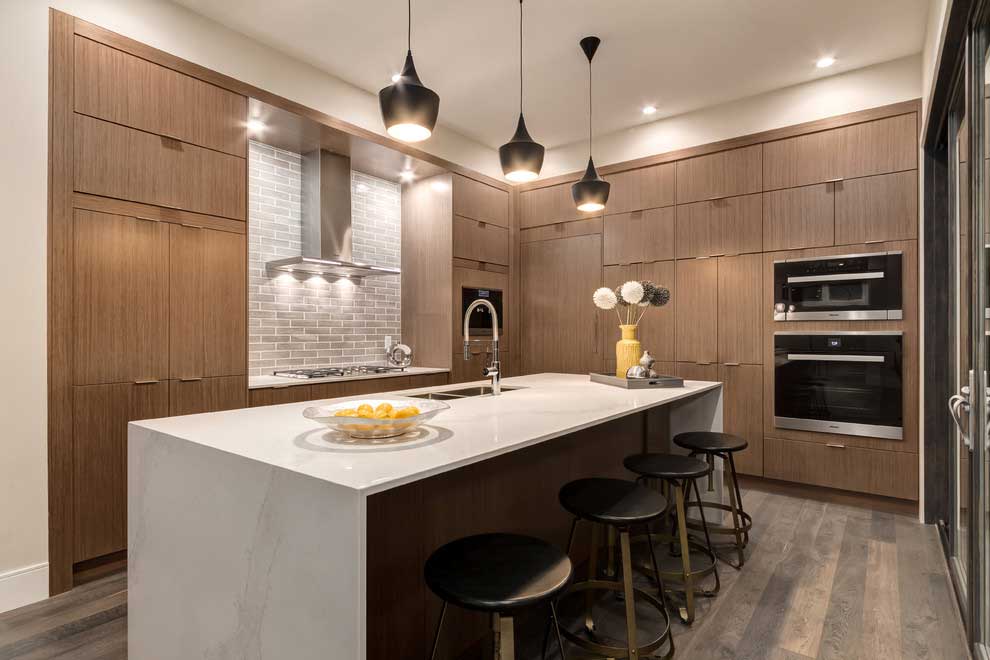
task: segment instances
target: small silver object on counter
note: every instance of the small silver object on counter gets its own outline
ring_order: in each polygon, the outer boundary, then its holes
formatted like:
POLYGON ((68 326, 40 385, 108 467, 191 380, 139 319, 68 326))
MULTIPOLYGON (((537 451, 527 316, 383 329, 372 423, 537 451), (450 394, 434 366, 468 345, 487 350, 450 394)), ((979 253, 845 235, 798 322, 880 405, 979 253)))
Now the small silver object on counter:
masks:
POLYGON ((405 368, 411 365, 412 361, 412 349, 407 345, 399 343, 392 346, 386 351, 386 360, 390 366, 401 368, 405 368))
POLYGON ((627 369, 626 376, 627 379, 644 379, 650 377, 651 370, 645 366, 639 365, 633 365, 627 369))

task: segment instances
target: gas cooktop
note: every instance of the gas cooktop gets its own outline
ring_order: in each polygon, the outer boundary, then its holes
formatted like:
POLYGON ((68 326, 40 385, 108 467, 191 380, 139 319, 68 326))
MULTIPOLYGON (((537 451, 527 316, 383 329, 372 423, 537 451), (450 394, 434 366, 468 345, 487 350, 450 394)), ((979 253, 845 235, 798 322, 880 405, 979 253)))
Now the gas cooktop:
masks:
POLYGON ((338 367, 325 367, 305 369, 291 369, 274 371, 274 376, 299 379, 313 379, 359 375, 385 374, 405 371, 401 368, 376 365, 350 365, 338 367))

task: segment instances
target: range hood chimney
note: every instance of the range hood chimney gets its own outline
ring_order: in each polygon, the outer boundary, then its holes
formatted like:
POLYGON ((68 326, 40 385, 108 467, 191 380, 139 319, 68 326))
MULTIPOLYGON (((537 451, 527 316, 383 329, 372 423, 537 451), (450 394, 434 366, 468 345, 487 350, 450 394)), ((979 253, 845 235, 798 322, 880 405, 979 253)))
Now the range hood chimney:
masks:
POLYGON ((351 181, 351 158, 321 149, 302 154, 302 256, 267 262, 268 270, 326 275, 336 278, 358 278, 399 274, 399 269, 354 262, 352 252, 351 181))

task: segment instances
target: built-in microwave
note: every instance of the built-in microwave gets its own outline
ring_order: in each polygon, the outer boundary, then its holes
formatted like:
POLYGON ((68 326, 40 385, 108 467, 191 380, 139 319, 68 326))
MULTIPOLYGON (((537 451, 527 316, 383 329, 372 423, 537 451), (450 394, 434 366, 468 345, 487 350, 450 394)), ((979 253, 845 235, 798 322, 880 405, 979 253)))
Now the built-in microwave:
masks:
MULTIPOLYGON (((492 303, 498 317, 499 333, 503 331, 504 316, 502 305, 502 291, 497 289, 474 288, 462 287, 462 324, 464 315, 473 301, 480 299, 487 300, 492 303)), ((479 306, 474 308, 468 322, 468 326, 472 337, 492 337, 492 325, 491 313, 486 306, 479 306)))
POLYGON ((903 439, 903 337, 901 331, 824 331, 820 332, 777 332, 774 336, 775 355, 774 372, 774 425, 779 428, 891 439, 903 439))
POLYGON ((774 320, 781 321, 822 320, 902 320, 902 253, 898 251, 782 260, 774 262, 774 320))

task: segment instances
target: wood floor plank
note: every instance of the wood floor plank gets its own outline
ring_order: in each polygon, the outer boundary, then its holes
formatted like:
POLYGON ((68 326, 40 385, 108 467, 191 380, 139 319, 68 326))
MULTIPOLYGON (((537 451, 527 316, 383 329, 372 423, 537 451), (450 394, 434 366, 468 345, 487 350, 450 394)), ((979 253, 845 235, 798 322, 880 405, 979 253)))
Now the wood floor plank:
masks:
POLYGON ((870 524, 870 518, 847 515, 845 528, 823 628, 822 639, 817 658, 824 660, 847 660, 860 657, 863 621, 864 586, 866 578, 870 524))
POLYGON ((868 545, 868 559, 864 594, 863 617, 863 642, 862 658, 902 658, 901 640, 900 603, 897 574, 898 570, 896 546, 892 543, 871 539, 868 545))

